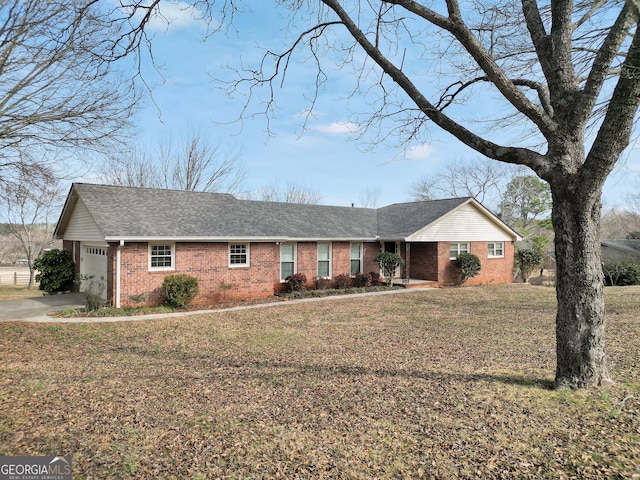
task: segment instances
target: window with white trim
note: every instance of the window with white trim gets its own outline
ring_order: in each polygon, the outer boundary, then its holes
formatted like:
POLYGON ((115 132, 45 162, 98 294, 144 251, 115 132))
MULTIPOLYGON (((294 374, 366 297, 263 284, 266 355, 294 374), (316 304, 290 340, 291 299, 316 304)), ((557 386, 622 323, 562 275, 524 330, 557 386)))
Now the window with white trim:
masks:
POLYGON ((149 270, 175 270, 175 248, 174 244, 149 244, 149 270))
POLYGON ((285 281, 287 277, 296 273, 296 243, 282 243, 280 246, 280 277, 281 281, 285 281))
POLYGON ((455 260, 461 253, 469 253, 469 243, 451 243, 450 246, 450 258, 451 260, 455 260))
POLYGON ((358 274, 363 273, 362 270, 363 258, 362 260, 363 252, 363 243, 351 243, 350 248, 350 273, 353 277, 358 274))
POLYGON ((331 243, 317 243, 317 260, 318 264, 317 271, 318 271, 317 276, 324 278, 331 278, 331 243))
POLYGON ((491 242, 489 243, 488 244, 488 257, 491 258, 500 258, 504 257, 504 242, 491 242))
POLYGON ((235 243, 233 244, 229 244, 229 267, 245 267, 249 266, 250 250, 248 243, 235 243))

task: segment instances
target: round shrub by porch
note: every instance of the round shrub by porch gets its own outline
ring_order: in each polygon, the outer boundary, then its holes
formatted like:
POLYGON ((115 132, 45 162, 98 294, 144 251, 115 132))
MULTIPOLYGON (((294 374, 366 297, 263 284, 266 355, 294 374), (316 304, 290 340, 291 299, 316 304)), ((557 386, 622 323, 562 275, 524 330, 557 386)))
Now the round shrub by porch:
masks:
POLYGON ((475 254, 469 253, 460 253, 453 263, 459 274, 460 284, 465 283, 470 278, 477 276, 481 269, 481 264, 479 258, 475 254))
POLYGON ((190 275, 184 274, 177 274, 173 275, 170 275, 164 278, 162 290, 166 297, 166 303, 170 306, 176 308, 185 308, 195 297, 199 291, 198 280, 190 275))
POLYGON ((388 252, 382 252, 376 256, 373 260, 381 269, 387 281, 387 285, 391 285, 393 280, 394 274, 397 268, 403 266, 404 262, 403 258, 399 255, 394 253, 388 252))

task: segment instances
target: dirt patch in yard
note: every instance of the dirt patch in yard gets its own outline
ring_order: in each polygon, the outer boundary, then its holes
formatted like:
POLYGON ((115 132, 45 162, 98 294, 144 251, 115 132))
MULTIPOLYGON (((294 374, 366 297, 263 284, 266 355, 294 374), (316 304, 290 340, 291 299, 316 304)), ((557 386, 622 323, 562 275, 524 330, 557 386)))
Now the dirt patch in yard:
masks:
POLYGON ((640 287, 607 289, 609 364, 616 383, 613 387, 574 392, 550 390, 555 366, 555 290, 526 284, 456 288, 361 298, 336 298, 329 301, 129 323, 67 324, 0 323, 0 349, 3 353, 0 375, 0 455, 73 455, 75 478, 174 479, 244 478, 632 478, 640 472, 640 287))

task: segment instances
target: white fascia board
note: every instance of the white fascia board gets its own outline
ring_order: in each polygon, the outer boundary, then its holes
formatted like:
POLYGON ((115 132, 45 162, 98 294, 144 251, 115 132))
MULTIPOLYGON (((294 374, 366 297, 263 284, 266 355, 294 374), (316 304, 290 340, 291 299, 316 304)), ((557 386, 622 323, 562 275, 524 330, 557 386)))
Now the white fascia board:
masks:
POLYGON ((201 236, 195 237, 157 237, 137 236, 133 237, 121 236, 108 236, 104 238, 108 242, 118 242, 121 240, 127 242, 159 242, 163 241, 178 242, 261 242, 285 242, 290 240, 286 237, 234 237, 230 236, 218 237, 201 236))
POLYGON ((329 238, 307 237, 234 237, 230 236, 218 237, 156 237, 138 236, 134 237, 118 236, 109 236, 104 238, 106 242, 117 242, 122 241, 130 243, 133 242, 160 242, 164 241, 171 242, 231 242, 266 243, 277 242, 281 243, 292 242, 373 242, 380 240, 374 237, 353 238, 353 237, 346 238, 327 237, 329 238))
POLYGON ((379 237, 373 240, 381 243, 384 242, 407 242, 411 241, 411 237, 399 237, 401 238, 396 237, 392 237, 386 238, 379 237))
POLYGON ((291 237, 286 240, 282 240, 280 241, 295 242, 374 242, 379 240, 374 237, 364 237, 360 238, 348 237, 341 238, 333 237, 322 238, 316 237, 291 237))

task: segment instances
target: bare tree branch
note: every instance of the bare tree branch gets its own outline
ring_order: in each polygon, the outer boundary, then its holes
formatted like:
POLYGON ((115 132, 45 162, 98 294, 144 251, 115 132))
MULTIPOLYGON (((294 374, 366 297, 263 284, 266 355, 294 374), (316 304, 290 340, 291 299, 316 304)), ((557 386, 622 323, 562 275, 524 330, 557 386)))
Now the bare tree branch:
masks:
POLYGON ((108 184, 149 188, 156 188, 227 193, 243 193, 243 186, 247 175, 246 168, 237 153, 222 154, 219 146, 211 144, 201 132, 191 132, 186 135, 178 147, 174 146, 171 139, 160 143, 155 150, 130 151, 111 156, 102 171, 102 181, 108 184))
POLYGON ((50 175, 40 175, 36 177, 26 169, 18 178, 16 183, 6 184, 4 189, 0 190, 0 199, 4 204, 4 212, 2 216, 7 224, 11 235, 19 242, 21 249, 30 271, 28 288, 32 288, 34 281, 34 274, 33 261, 47 248, 53 244, 53 235, 62 197, 57 179, 50 175))
POLYGON ((132 79, 128 81, 115 75, 114 66, 101 58, 110 47, 111 38, 118 27, 96 1, 67 2, 28 0, 14 0, 0 4, 0 116, 0 183, 25 174, 19 167, 27 162, 36 170, 51 170, 52 164, 47 160, 54 157, 59 162, 63 157, 60 153, 69 150, 104 150, 126 132, 139 97, 132 79))

